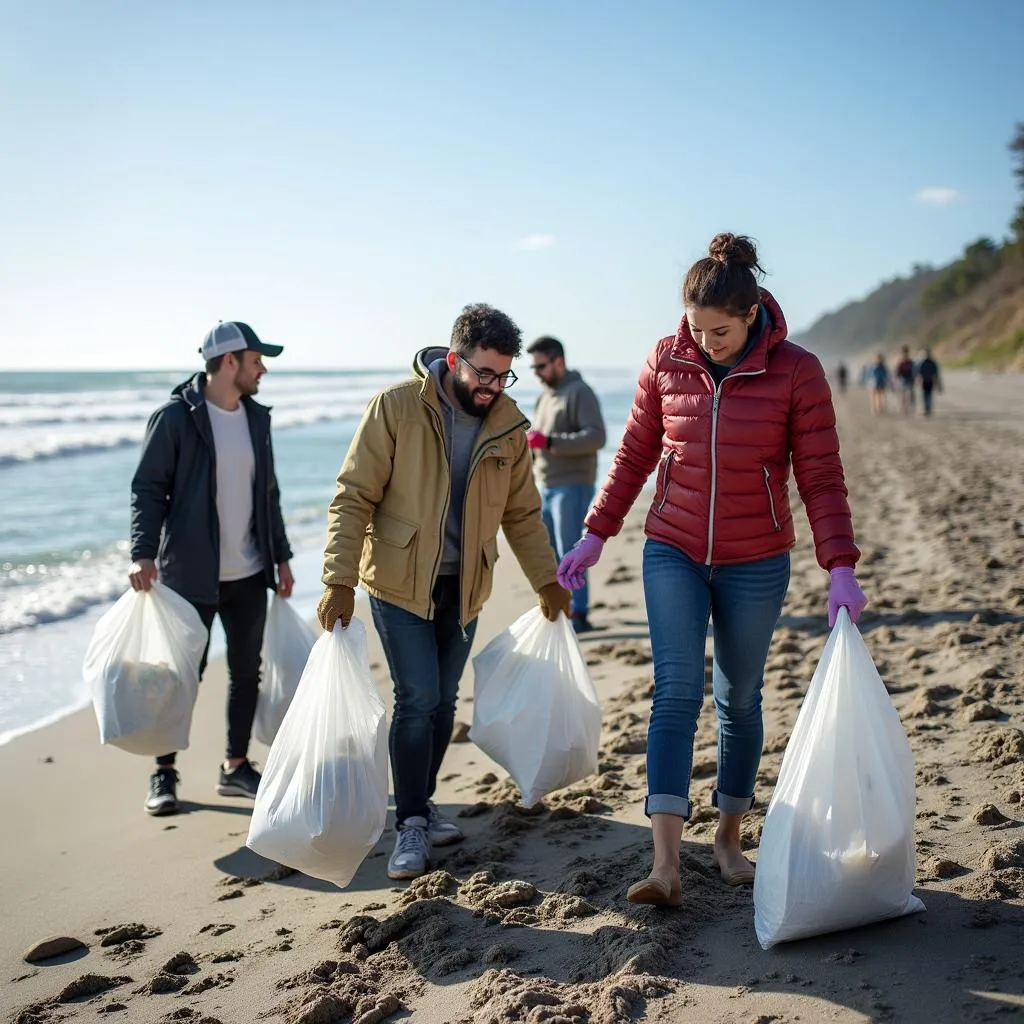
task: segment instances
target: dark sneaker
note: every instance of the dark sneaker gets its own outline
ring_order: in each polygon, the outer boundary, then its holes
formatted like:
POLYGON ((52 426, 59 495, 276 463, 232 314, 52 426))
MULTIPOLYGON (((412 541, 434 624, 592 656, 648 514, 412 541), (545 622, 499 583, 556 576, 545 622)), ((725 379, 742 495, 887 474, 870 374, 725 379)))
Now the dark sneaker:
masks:
POLYGON ((463 833, 457 824, 439 810, 433 801, 428 801, 428 837, 431 846, 443 846, 460 841, 465 838, 463 833))
POLYGON ((162 816, 177 813, 179 808, 176 793, 176 788, 180 779, 176 770, 171 767, 160 767, 151 775, 149 791, 143 807, 147 813, 154 816, 162 816))
POLYGON ((395 880, 416 878, 428 872, 430 858, 430 841, 428 835, 428 820, 421 817, 410 817, 398 827, 395 848, 388 862, 387 869, 388 877, 395 880))
POLYGON ((219 795, 226 796, 237 796, 255 798, 261 781, 261 775, 247 759, 233 769, 227 770, 221 765, 219 780, 216 790, 219 795))
POLYGON ((580 634, 590 632, 595 628, 589 622, 587 615, 584 613, 573 613, 571 617, 572 625, 576 634, 580 634))

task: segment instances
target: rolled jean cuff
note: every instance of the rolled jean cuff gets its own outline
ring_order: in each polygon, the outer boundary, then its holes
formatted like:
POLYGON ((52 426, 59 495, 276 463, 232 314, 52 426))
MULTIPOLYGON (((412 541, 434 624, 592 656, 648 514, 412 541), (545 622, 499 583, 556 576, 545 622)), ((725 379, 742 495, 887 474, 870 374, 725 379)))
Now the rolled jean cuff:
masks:
POLYGON ((712 803, 720 812, 730 814, 740 814, 749 811, 753 806, 755 802, 754 796, 744 797, 735 797, 724 794, 717 790, 712 795, 712 803))
POLYGON ((644 814, 649 817, 653 814, 658 813, 671 814, 688 820, 692 813, 692 804, 688 799, 671 794, 652 794, 645 797, 644 814))

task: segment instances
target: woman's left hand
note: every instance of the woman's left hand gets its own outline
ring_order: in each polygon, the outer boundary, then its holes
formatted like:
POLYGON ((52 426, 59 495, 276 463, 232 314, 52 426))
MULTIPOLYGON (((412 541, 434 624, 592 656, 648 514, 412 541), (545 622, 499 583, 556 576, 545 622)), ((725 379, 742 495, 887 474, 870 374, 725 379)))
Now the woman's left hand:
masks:
POLYGON ((857 622, 860 615, 869 602, 857 582, 852 567, 837 567, 830 570, 830 582, 828 594, 828 610, 829 628, 834 627, 840 608, 845 606, 853 623, 857 622))

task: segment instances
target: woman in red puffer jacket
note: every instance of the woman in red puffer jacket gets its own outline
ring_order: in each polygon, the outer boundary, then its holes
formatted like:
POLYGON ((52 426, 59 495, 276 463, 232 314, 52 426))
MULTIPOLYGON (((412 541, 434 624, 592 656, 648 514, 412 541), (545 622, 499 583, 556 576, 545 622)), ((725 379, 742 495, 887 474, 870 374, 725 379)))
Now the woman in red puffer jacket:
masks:
POLYGON ((610 474, 586 521, 587 533, 560 564, 559 581, 571 589, 599 559, 605 541, 616 534, 651 474, 657 469, 655 497, 646 520, 643 577, 656 680, 648 736, 646 813, 652 820, 654 864, 650 877, 631 886, 626 897, 637 904, 680 905, 679 848, 682 829, 692 810, 689 795, 694 736, 704 694, 704 648, 709 619, 714 621, 713 691, 719 727, 717 786, 712 799, 720 814, 714 845, 714 863, 728 884, 750 884, 755 870, 740 848, 741 819, 754 803, 754 785, 763 743, 761 696, 765 660, 786 593, 795 534, 788 489, 790 466, 809 518, 819 564, 830 573, 829 624, 844 606, 855 622, 866 601, 852 573, 858 559, 829 387, 817 357, 786 339, 786 323, 777 301, 756 282, 760 268, 754 244, 747 238, 721 233, 711 243, 709 254, 690 268, 683 285, 684 316, 677 333, 658 342, 641 372, 630 417, 610 474))

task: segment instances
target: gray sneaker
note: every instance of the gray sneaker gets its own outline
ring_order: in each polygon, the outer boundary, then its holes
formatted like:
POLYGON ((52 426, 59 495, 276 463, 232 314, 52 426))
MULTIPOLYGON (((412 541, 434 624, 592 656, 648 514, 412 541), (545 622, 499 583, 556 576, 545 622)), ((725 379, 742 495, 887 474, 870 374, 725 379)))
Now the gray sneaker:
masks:
POLYGON ((390 879, 411 879, 419 877, 428 871, 430 851, 430 841, 428 835, 428 821, 421 817, 410 817, 398 827, 395 848, 388 862, 387 874, 390 879))
POLYGON ((432 846, 443 846, 463 840, 465 837, 458 825, 440 811, 431 800, 428 804, 428 838, 432 846))

